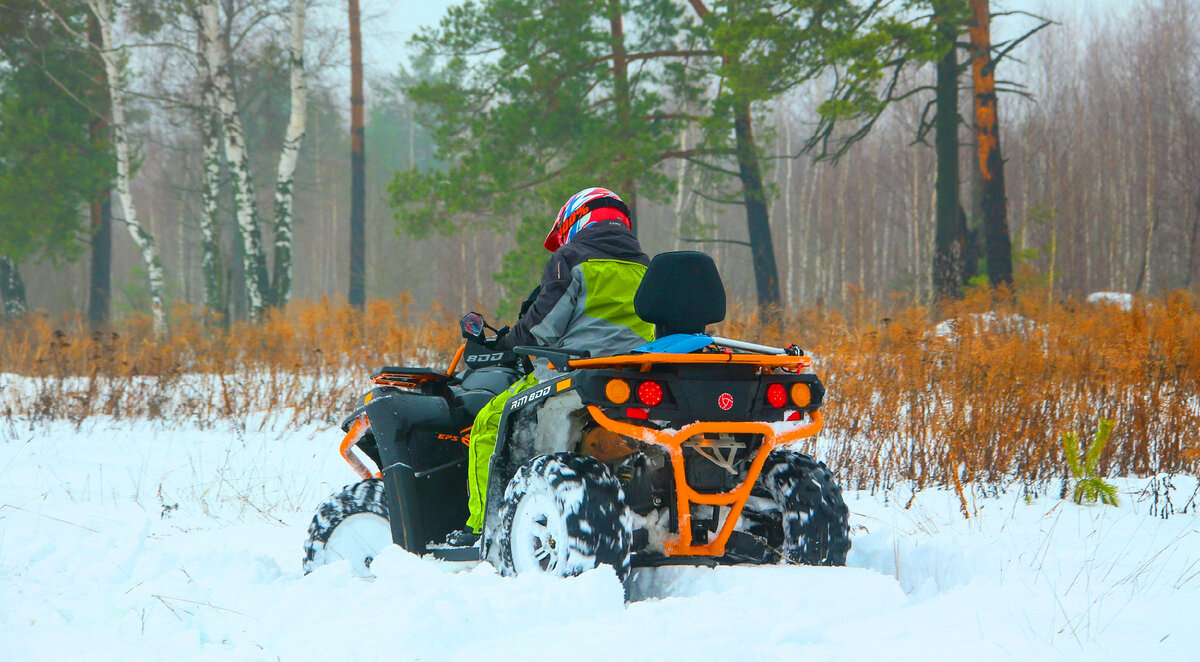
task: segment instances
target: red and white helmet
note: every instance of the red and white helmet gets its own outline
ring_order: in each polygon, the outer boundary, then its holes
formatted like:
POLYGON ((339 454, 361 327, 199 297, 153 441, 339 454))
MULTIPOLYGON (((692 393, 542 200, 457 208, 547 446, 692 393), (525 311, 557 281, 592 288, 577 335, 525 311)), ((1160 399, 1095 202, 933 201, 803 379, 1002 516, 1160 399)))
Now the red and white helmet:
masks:
POLYGON ((619 220, 631 228, 628 206, 613 192, 605 188, 593 187, 582 190, 575 194, 562 206, 544 243, 545 248, 552 252, 565 245, 582 229, 594 223, 607 220, 619 220))

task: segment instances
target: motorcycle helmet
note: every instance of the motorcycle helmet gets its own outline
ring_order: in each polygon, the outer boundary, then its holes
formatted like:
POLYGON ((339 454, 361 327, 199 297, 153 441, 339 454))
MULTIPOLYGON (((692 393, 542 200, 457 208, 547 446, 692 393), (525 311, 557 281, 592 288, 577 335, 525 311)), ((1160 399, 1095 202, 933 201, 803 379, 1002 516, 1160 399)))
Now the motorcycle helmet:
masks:
POLYGON ((559 211, 554 223, 544 242, 544 247, 552 252, 565 245, 582 229, 594 223, 607 220, 619 220, 631 228, 628 206, 613 192, 605 188, 591 187, 580 191, 569 198, 559 211))

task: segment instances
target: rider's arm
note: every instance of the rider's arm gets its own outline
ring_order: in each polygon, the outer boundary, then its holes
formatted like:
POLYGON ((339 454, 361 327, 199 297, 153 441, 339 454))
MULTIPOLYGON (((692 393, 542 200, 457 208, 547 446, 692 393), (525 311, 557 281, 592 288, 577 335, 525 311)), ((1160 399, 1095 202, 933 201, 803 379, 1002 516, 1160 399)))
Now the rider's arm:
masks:
POLYGON ((573 280, 571 267, 559 252, 555 252, 551 257, 543 273, 540 293, 527 312, 497 344, 497 349, 508 349, 523 345, 543 345, 551 343, 565 332, 575 305, 576 296, 571 292, 579 287, 573 280))

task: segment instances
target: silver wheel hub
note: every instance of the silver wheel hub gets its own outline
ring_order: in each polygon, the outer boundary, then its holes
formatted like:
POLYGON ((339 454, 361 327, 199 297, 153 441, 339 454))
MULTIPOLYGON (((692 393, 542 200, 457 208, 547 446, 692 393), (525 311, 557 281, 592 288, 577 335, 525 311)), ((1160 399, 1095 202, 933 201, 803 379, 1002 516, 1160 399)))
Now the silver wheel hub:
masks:
POLYGON ((322 565, 345 559, 349 561, 355 573, 363 577, 375 577, 370 570, 371 563, 380 551, 392 543, 390 522, 384 517, 373 513, 357 513, 344 518, 331 532, 323 550, 322 565))
POLYGON ((533 492, 525 495, 518 504, 513 521, 511 540, 511 549, 514 569, 518 574, 524 572, 544 572, 558 575, 565 574, 567 556, 565 521, 561 516, 554 497, 542 492, 533 492))

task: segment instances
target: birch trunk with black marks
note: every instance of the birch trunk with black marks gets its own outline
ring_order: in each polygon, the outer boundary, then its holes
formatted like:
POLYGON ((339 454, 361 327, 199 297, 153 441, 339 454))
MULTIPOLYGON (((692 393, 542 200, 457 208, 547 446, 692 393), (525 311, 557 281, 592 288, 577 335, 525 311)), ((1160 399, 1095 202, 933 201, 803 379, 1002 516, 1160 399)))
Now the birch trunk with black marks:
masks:
POLYGON ((20 276, 16 263, 6 256, 0 256, 0 298, 3 302, 5 319, 11 320, 21 316, 27 311, 27 304, 24 283, 20 276))
POLYGON ((101 42, 99 52, 103 62, 108 85, 113 145, 117 160, 116 192, 122 207, 123 220, 145 264, 149 283, 150 302, 155 332, 160 336, 166 333, 163 269, 153 237, 142 227, 138 219, 131 191, 132 167, 123 101, 120 92, 120 73, 113 43, 111 15, 108 0, 89 0, 88 6, 98 22, 101 42))
POLYGON ((238 227, 242 242, 247 311, 250 321, 261 319, 264 308, 270 304, 268 275, 262 243, 256 198, 250 168, 246 137, 237 107, 229 65, 229 46, 220 27, 220 15, 217 2, 209 0, 200 5, 198 12, 200 21, 199 29, 205 33, 206 63, 213 88, 224 137, 224 146, 233 186, 238 227))
MULTIPOLYGON (((204 84, 200 124, 203 147, 203 178, 201 196, 202 271, 205 305, 210 312, 227 318, 224 275, 220 249, 219 206, 221 158, 221 144, 220 125, 216 107, 216 98, 207 62, 207 33, 198 29, 199 55, 204 84)), ((196 20, 198 27, 201 21, 197 15, 196 20)))
POLYGON ((274 204, 275 219, 273 291, 273 304, 280 307, 286 306, 290 296, 293 266, 292 261, 292 240, 294 179, 301 143, 305 135, 307 96, 307 84, 303 57, 304 47, 304 29, 306 17, 306 0, 291 0, 291 36, 288 49, 289 59, 291 100, 289 120, 278 165, 274 204))
MULTIPOLYGON (((220 244, 219 211, 221 140, 219 124, 211 105, 206 104, 202 119, 203 171, 202 207, 200 225, 202 236, 202 268, 205 304, 211 312, 221 315, 227 315, 220 244)), ((205 95, 208 100, 214 100, 213 94, 209 93, 205 95)))

